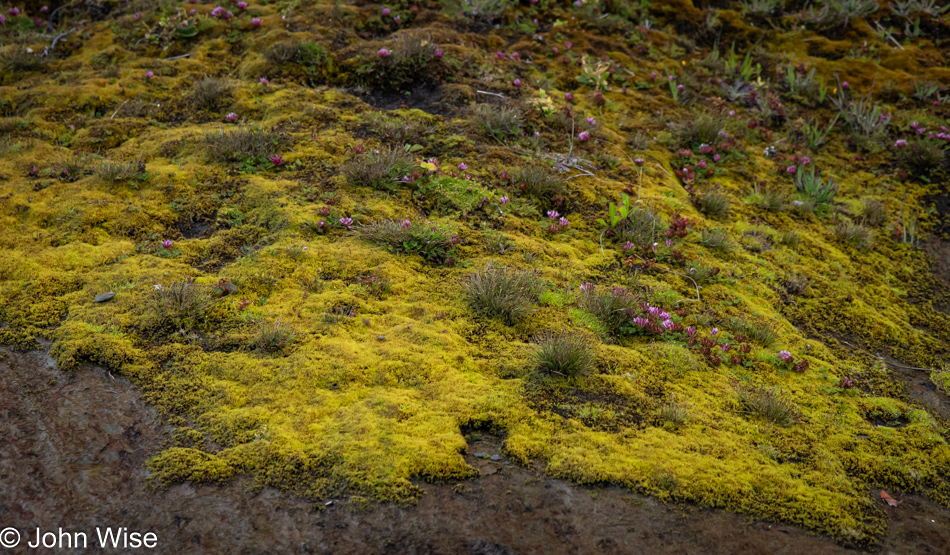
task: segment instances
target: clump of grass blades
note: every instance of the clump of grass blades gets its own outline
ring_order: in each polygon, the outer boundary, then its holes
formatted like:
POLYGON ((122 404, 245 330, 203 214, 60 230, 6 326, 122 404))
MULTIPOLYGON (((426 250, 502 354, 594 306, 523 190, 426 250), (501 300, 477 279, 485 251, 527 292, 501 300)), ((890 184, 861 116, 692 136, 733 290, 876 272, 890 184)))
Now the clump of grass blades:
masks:
POLYGON ((388 116, 380 112, 373 111, 361 115, 362 120, 374 134, 390 144, 404 144, 421 140, 425 136, 430 135, 434 132, 434 128, 414 120, 388 116))
POLYGON ((689 418, 689 413, 687 407, 683 404, 678 402, 671 393, 669 402, 665 403, 659 408, 658 415, 661 423, 665 426, 673 428, 678 428, 687 422, 689 418))
POLYGON ((209 160, 213 162, 238 162, 255 159, 264 160, 289 142, 286 135, 277 132, 248 128, 242 128, 232 131, 213 133, 204 136, 209 160))
POLYGON ((510 0, 440 0, 445 8, 447 13, 454 16, 463 15, 476 19, 487 21, 491 21, 498 17, 508 9, 511 4, 510 0))
POLYGON ((20 46, 13 46, 0 56, 0 66, 12 72, 17 71, 27 72, 38 71, 46 67, 46 59, 31 52, 20 46))
POLYGON ((184 329, 188 329, 194 326, 203 319, 214 302, 210 288, 206 286, 195 284, 191 278, 180 281, 171 281, 166 284, 158 284, 152 291, 151 307, 161 323, 169 323, 184 329))
POLYGON ((127 181, 136 178, 144 173, 145 167, 144 162, 116 162, 108 160, 104 160, 97 165, 95 169, 96 175, 103 181, 116 183, 117 182, 127 181))
POLYGON ((721 140, 719 133, 724 128, 721 119, 717 117, 704 114, 689 122, 675 129, 674 137, 678 144, 684 148, 696 148, 704 144, 713 145, 721 140))
POLYGON ((699 242, 706 247, 723 252, 729 252, 733 247, 728 234, 723 228, 716 228, 712 229, 704 228, 701 232, 701 236, 699 242))
POLYGON ((815 6, 811 6, 807 12, 802 12, 802 19, 805 23, 818 29, 846 28, 850 22, 870 15, 879 9, 877 0, 832 0, 821 4, 821 8, 816 11, 815 6))
POLYGON ((850 244, 860 250, 868 250, 873 244, 873 236, 870 230, 862 224, 845 220, 841 220, 835 225, 834 230, 836 237, 841 241, 850 244))
POLYGON ((784 8, 784 4, 783 0, 741 0, 740 4, 742 8, 742 16, 750 15, 754 17, 767 17, 781 15, 784 8))
POLYGON ((862 219, 868 226, 875 227, 881 225, 887 220, 887 212, 883 204, 878 200, 866 198, 862 202, 862 219))
POLYGON ((631 242, 637 245, 652 245, 656 240, 657 235, 663 224, 661 216, 646 206, 642 206, 636 205, 630 211, 625 219, 616 226, 615 231, 620 242, 631 242))
POLYGON ((794 424, 798 416, 798 410, 792 402, 784 398, 776 388, 763 388, 750 386, 738 389, 737 393, 740 406, 744 412, 750 413, 781 426, 790 426, 794 424))
POLYGON ((596 317, 611 336, 619 336, 623 327, 629 324, 630 317, 628 311, 637 307, 638 301, 636 297, 623 287, 614 287, 608 292, 601 292, 590 286, 582 292, 579 301, 579 306, 596 317))
POLYGON ((252 342, 252 346, 258 350, 269 353, 276 353, 282 351, 293 343, 297 335, 292 328, 279 319, 270 323, 262 320, 258 325, 256 334, 252 342))
POLYGON ((590 372, 596 364, 596 359, 589 337, 578 333, 566 332, 549 332, 535 338, 536 345, 535 356, 536 367, 539 371, 568 378, 572 378, 590 372))
POLYGON ((193 84, 190 96, 192 102, 198 109, 215 110, 220 109, 230 104, 232 99, 231 94, 235 88, 235 84, 227 78, 211 77, 206 76, 193 84))
POLYGON ((401 33, 389 56, 376 58, 372 64, 360 67, 357 72, 364 83, 378 89, 387 90, 403 90, 410 85, 420 85, 431 81, 433 72, 429 70, 428 65, 435 59, 435 52, 436 46, 425 35, 414 33, 401 33))
POLYGON ((945 159, 945 151, 943 147, 938 141, 929 139, 919 139, 908 142, 908 145, 895 149, 895 160, 898 166, 905 171, 915 176, 924 176, 941 167, 945 159))
POLYGON ((776 324, 759 322, 752 322, 739 318, 731 318, 728 322, 729 328, 735 332, 748 336, 751 339, 766 347, 773 345, 778 338, 778 328, 776 324))
POLYGON ((522 116, 516 109, 506 106, 487 104, 478 104, 473 108, 472 117, 481 131, 487 135, 500 139, 510 136, 517 136, 521 130, 522 116))
POLYGON ((762 201, 760 205, 762 208, 770 212, 780 212, 784 207, 786 199, 784 194, 774 189, 766 189, 762 194, 762 201))
POLYGON ((525 193, 537 199, 550 201, 554 197, 563 193, 566 187, 566 183, 563 179, 543 168, 536 166, 527 166, 516 171, 512 177, 512 183, 525 193))
POLYGON ((801 237, 797 231, 793 230, 784 230, 779 233, 777 239, 780 244, 785 245, 791 247, 797 246, 801 241, 801 237))
POLYGON ((412 158, 404 149, 396 148, 388 148, 381 151, 368 152, 365 156, 350 161, 344 166, 343 171, 348 183, 352 185, 370 187, 381 190, 392 189, 399 181, 403 177, 412 173, 416 166, 412 158))
POLYGON ((730 200, 729 196, 715 189, 711 189, 697 195, 693 195, 692 199, 696 207, 703 213, 711 217, 720 219, 728 217, 730 205, 730 200))
POLYGON ((489 263, 484 268, 469 275, 463 286, 463 294, 469 305, 480 315, 492 318, 497 317, 510 324, 524 316, 538 299, 543 289, 542 281, 531 270, 517 270, 489 263))
POLYGON ((272 45, 264 51, 265 58, 274 63, 280 63, 293 61, 297 58, 301 51, 301 45, 300 41, 291 40, 278 42, 272 45))
POLYGON ((71 182, 80 179, 89 174, 89 161, 85 155, 73 154, 62 159, 54 166, 60 180, 71 182))
POLYGON ((405 222, 389 220, 385 220, 358 227, 355 232, 362 238, 385 247, 391 252, 398 253, 418 254, 430 263, 448 266, 452 266, 456 263, 455 248, 458 242, 458 238, 441 228, 413 222, 407 226, 405 222))
POLYGON ((807 276, 795 273, 791 273, 786 280, 785 284, 786 292, 795 295, 801 295, 807 288, 810 281, 807 276))

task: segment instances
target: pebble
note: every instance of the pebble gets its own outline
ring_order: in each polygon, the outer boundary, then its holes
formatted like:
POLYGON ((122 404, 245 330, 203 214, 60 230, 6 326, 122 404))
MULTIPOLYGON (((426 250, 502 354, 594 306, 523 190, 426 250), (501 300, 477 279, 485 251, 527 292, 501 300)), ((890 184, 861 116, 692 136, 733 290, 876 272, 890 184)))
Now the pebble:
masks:
POLYGON ((490 460, 495 461, 501 461, 502 459, 502 457, 501 456, 496 454, 497 455, 492 455, 490 456, 490 460))
POLYGON ((489 456, 488 453, 480 452, 482 453, 476 453, 475 452, 474 457, 479 458, 486 458, 489 456))
POLYGON ((377 340, 381 341, 385 340, 385 336, 383 335, 379 335, 378 337, 377 335, 377 340))
POLYGON ((108 292, 96 296, 94 299, 94 302, 99 303, 108 301, 115 297, 116 293, 114 292, 108 292))

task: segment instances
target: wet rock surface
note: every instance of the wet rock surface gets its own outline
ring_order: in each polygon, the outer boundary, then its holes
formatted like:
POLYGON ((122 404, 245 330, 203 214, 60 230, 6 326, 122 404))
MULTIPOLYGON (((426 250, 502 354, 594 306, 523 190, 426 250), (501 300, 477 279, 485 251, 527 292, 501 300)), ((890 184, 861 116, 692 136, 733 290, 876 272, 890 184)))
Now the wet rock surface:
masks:
MULTIPOLYGON (((824 537, 813 536, 793 526, 752 521, 734 514, 680 505, 667 507, 618 487, 585 488, 545 477, 536 469, 517 466, 504 457, 502 439, 490 434, 472 433, 465 458, 480 474, 480 478, 458 484, 420 484, 427 493, 415 507, 365 506, 350 500, 334 500, 313 504, 268 488, 253 493, 241 479, 222 487, 181 485, 160 491, 149 490, 144 462, 170 441, 171 429, 154 410, 143 403, 131 383, 91 365, 69 375, 58 370, 44 351, 15 352, 0 347, 0 523, 21 530, 24 542, 35 538, 35 529, 88 532, 90 548, 69 553, 129 552, 121 548, 100 550, 94 528, 111 526, 156 533, 160 553, 433 553, 509 554, 592 553, 854 553, 824 537)), ((946 553, 950 548, 950 512, 916 495, 905 495, 897 508, 881 507, 889 516, 889 529, 881 553, 946 553)), ((10 553, 32 552, 22 544, 10 553)), ((879 490, 867 494, 879 498, 879 490)))

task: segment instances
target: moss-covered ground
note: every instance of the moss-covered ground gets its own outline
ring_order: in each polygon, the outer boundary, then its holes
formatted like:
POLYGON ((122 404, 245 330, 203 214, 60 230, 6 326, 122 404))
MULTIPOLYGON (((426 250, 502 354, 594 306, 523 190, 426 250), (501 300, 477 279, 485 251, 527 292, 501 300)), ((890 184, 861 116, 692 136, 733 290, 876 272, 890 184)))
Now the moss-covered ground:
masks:
POLYGON ((950 315, 926 245, 940 239, 934 199, 946 194, 950 16, 892 5, 838 20, 843 4, 828 2, 809 12, 801 2, 773 2, 765 12, 736 2, 645 1, 561 2, 257 2, 229 4, 89 0, 43 11, 39 2, 3 5, 0 56, 0 342, 27 349, 49 336, 57 362, 67 370, 89 360, 129 377, 176 427, 175 442, 150 462, 156 484, 227 481, 237 474, 317 500, 346 494, 411 504, 421 493, 414 480, 463 481, 478 474, 461 457, 468 429, 490 428, 504 435, 507 456, 581 484, 618 483, 664 500, 692 502, 794 523, 857 545, 874 545, 886 525, 878 491, 921 492, 940 504, 950 504, 948 421, 912 400, 887 364, 912 367, 944 393, 950 389, 950 315), (518 319, 476 313, 463 294, 470 275, 489 263, 536 272, 545 289, 518 319), (568 378, 536 369, 536 340, 563 329, 583 333, 597 358, 592 371, 568 378), (626 323, 613 331, 584 295, 634 298, 626 323), (371 183, 357 176, 390 148, 401 165, 371 183), (816 167, 840 186, 830 199, 807 189, 807 173, 816 167), (631 320, 646 303, 669 313, 640 328, 631 320), (630 210, 611 225, 608 206, 625 196, 630 210), (522 168, 533 168, 550 187, 530 187, 522 168))

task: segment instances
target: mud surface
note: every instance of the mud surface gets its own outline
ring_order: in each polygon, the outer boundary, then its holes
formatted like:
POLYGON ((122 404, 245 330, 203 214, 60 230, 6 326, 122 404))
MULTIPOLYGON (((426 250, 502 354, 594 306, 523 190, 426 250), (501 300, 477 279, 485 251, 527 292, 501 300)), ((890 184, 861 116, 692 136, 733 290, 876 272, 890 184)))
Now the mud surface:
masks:
MULTIPOLYGON (((68 375, 57 370, 45 352, 13 352, 0 347, 0 509, 0 528, 18 527, 24 540, 9 553, 44 552, 129 552, 121 549, 98 549, 95 527, 120 526, 157 533, 160 553, 335 553, 480 554, 484 555, 584 553, 795 553, 855 553, 823 537, 816 537, 792 526, 750 521, 738 515, 686 506, 667 507, 619 488, 588 489, 545 477, 535 470, 512 465, 502 456, 500 439, 486 434, 472 436, 466 459, 481 472, 481 478, 461 484, 422 485, 427 493, 416 507, 368 506, 338 499, 318 507, 269 489, 251 494, 240 480, 224 487, 180 485, 158 493, 147 489, 144 462, 169 440, 171 430, 152 409, 141 403, 134 386, 102 369, 89 367, 68 375), (37 529, 88 532, 89 550, 26 549, 37 529)), ((890 527, 880 553, 950 553, 950 512, 918 496, 906 495, 898 508, 886 508, 890 527)))

